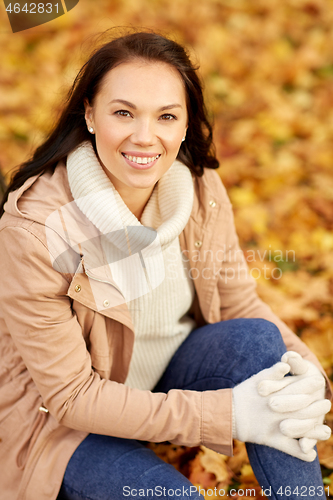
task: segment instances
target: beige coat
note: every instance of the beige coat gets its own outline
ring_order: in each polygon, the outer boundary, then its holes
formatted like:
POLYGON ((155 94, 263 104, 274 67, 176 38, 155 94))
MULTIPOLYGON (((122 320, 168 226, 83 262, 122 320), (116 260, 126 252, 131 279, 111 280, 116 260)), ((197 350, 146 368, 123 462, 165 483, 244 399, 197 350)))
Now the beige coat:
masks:
MULTIPOLYGON (((72 201, 65 165, 59 164, 55 171, 30 179, 18 190, 10 194, 0 225, 0 483, 0 500, 52 500, 56 499, 68 461, 76 448, 89 432, 156 442, 168 440, 174 443, 191 446, 202 444, 224 454, 232 455, 231 406, 231 389, 204 392, 172 390, 167 394, 132 389, 124 385, 130 361, 134 337, 133 326, 126 304, 107 308, 107 300, 117 292, 111 278, 100 282, 101 301, 105 297, 104 306, 96 303, 85 266, 84 250, 76 270, 71 269, 55 270, 52 264, 64 242, 60 234, 55 234, 54 247, 47 238, 46 229, 51 214, 72 201)), ((254 282, 246 273, 233 222, 232 209, 224 188, 216 172, 207 169, 202 178, 196 178, 193 210, 189 221, 180 237, 181 248, 190 261, 193 272, 196 296, 192 311, 198 325, 239 317, 259 317, 268 319, 278 325, 289 350, 295 350, 308 359, 319 364, 307 347, 271 311, 256 295, 254 282), (233 268, 237 277, 225 280, 225 275, 231 276, 233 268), (221 263, 221 249, 227 250, 221 263)), ((75 238, 86 239, 79 231, 75 238)))

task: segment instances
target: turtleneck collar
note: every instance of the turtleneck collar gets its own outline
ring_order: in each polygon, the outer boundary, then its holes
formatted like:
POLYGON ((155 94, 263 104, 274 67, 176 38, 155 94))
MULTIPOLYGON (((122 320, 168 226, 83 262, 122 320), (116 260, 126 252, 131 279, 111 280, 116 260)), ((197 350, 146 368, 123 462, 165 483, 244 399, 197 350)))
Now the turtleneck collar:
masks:
POLYGON ((72 152, 67 157, 67 169, 70 188, 74 199, 81 212, 104 234, 109 234, 129 226, 142 226, 154 228, 158 234, 161 247, 167 245, 177 237, 183 230, 189 218, 192 209, 194 192, 191 171, 179 161, 175 161, 169 169, 156 184, 143 212, 140 222, 129 209, 104 171, 95 153, 91 143, 87 141, 82 143, 72 152))

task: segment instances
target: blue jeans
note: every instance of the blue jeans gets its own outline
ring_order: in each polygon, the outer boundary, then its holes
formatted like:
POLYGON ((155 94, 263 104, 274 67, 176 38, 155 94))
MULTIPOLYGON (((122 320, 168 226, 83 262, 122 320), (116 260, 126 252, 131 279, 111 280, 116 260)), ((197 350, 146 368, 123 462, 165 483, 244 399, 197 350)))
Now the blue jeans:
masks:
MULTIPOLYGON (((158 392, 167 392, 171 389, 183 389, 200 391, 231 388, 258 372, 275 364, 286 350, 280 333, 276 326, 264 319, 235 319, 209 325, 193 330, 174 355, 161 379, 154 390, 158 392)), ((138 441, 91 434, 77 448, 67 466, 58 500, 121 500, 138 497, 170 499, 203 499, 189 481, 172 466, 165 463, 138 441)), ((268 497, 277 500, 325 499, 319 460, 308 463, 270 447, 248 443, 246 447, 251 465, 258 481, 268 497)))

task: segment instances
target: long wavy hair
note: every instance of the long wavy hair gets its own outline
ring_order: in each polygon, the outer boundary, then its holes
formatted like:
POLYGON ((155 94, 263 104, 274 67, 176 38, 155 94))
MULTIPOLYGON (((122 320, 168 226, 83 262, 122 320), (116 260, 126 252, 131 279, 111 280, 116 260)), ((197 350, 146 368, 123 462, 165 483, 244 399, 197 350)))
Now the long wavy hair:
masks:
POLYGON ((141 31, 124 35, 110 41, 94 51, 89 59, 83 66, 76 77, 67 97, 63 110, 57 122, 46 139, 35 151, 31 159, 23 163, 13 175, 6 192, 0 205, 0 217, 4 212, 3 207, 10 192, 15 190, 22 186, 26 180, 47 170, 54 170, 59 160, 65 160, 68 154, 78 146, 81 142, 89 140, 92 144, 96 152, 95 136, 88 132, 85 117, 84 101, 87 100, 91 106, 101 87, 103 79, 108 72, 120 64, 138 59, 163 62, 173 66, 180 74, 185 86, 188 117, 188 127, 185 141, 181 145, 177 158, 186 165, 198 176, 202 176, 205 168, 217 168, 219 165, 212 140, 212 127, 209 121, 203 98, 202 86, 196 70, 184 48, 174 41, 154 32, 141 31))

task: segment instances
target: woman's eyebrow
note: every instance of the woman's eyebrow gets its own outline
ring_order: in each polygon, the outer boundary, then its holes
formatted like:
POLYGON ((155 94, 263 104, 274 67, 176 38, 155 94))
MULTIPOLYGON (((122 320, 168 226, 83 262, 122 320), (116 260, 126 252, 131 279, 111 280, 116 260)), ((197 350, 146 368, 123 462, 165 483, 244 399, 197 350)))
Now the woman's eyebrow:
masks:
POLYGON ((111 101, 110 100, 109 104, 114 103, 119 103, 124 104, 124 105, 132 108, 133 109, 137 109, 135 105, 128 101, 120 99, 115 99, 111 101))
POLYGON ((159 111, 170 110, 168 109, 178 108, 176 107, 182 108, 181 104, 174 103, 176 104, 172 104, 165 106, 161 107, 159 110, 159 111))
MULTIPOLYGON (((133 109, 137 109, 137 107, 132 103, 126 100, 120 99, 115 99, 111 101, 110 100, 109 104, 114 103, 120 103, 133 109)), ((175 108, 182 108, 182 105, 177 103, 176 103, 161 107, 158 111, 163 111, 175 108)))

